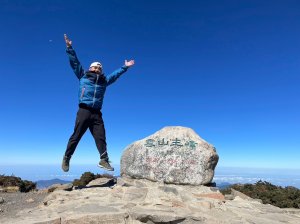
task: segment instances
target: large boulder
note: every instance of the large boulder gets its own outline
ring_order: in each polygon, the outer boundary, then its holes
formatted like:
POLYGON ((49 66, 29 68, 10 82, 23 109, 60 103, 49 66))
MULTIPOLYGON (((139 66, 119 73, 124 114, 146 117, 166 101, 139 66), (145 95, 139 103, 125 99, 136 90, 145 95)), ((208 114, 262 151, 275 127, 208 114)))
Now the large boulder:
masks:
POLYGON ((218 156, 215 147, 205 141, 191 129, 189 128, 177 126, 173 126, 169 127, 166 127, 143 139, 135 142, 130 145, 125 149, 121 158, 121 176, 127 176, 139 179, 147 179, 153 181, 161 181, 167 183, 178 184, 202 185, 211 183, 214 175, 214 170, 218 161, 218 156))

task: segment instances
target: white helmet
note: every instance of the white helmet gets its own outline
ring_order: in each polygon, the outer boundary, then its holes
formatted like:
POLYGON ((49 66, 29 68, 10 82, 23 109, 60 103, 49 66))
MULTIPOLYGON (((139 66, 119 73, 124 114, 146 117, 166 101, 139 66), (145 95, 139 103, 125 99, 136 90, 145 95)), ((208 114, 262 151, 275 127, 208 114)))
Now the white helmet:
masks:
POLYGON ((91 63, 90 67, 100 67, 102 70, 102 66, 100 62, 94 62, 92 63, 91 63))

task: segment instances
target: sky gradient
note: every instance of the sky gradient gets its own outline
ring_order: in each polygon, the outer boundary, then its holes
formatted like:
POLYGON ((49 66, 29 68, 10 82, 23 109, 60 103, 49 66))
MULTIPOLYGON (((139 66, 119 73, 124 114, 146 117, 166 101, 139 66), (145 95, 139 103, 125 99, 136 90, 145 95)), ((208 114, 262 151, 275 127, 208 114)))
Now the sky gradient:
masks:
MULTIPOLYGON (((189 126, 205 140, 215 146, 220 157, 218 166, 300 169, 300 99, 299 77, 300 67, 300 2, 291 0, 241 1, 236 0, 194 1, 164 0, 141 1, 135 0, 119 1, 115 0, 105 1, 6 1, 0 0, 0 22, 2 31, 0 37, 1 90, 0 117, 0 165, 33 164, 60 164, 69 138, 73 131, 78 105, 78 91, 79 83, 69 64, 65 51, 64 32, 72 40, 79 59, 86 70, 92 61, 101 61, 105 73, 109 73, 122 66, 125 59, 134 59, 136 64, 106 91, 102 111, 106 129, 109 156, 114 164, 118 164, 123 150, 134 141, 144 138, 166 126, 189 126)), ((92 135, 87 131, 78 146, 70 164, 95 164, 100 160, 92 135)))

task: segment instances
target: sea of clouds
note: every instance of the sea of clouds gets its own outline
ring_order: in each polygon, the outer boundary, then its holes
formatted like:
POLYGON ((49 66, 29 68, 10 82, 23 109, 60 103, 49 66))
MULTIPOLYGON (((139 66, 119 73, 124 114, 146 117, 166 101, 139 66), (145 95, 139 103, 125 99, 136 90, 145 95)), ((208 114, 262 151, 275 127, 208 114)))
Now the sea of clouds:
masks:
MULTIPOLYGON (((275 185, 284 187, 288 186, 292 186, 296 187, 300 189, 300 170, 292 169, 274 169, 248 168, 226 167, 217 167, 215 171, 213 182, 216 182, 217 186, 232 184, 237 183, 255 183, 260 180, 269 182, 275 185)), ((60 164, 57 165, 0 165, 0 174, 17 176, 23 179, 34 181, 45 180, 57 179, 72 181, 72 180, 80 178, 81 174, 85 172, 100 173, 98 174, 108 173, 116 176, 120 175, 120 165, 114 165, 115 171, 113 172, 107 172, 100 169, 95 165, 72 165, 68 173, 62 172, 60 164)))

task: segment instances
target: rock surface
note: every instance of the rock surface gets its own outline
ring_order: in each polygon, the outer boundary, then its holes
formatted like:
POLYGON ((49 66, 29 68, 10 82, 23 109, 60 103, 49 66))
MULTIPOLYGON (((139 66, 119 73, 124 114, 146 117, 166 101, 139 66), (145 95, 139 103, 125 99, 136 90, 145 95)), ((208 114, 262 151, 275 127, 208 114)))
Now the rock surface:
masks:
POLYGON ((0 204, 0 223, 10 223, 8 222, 2 222, 3 219, 11 217, 15 217, 18 212, 26 208, 29 209, 29 208, 33 208, 39 205, 44 199, 48 194, 47 191, 35 191, 33 192, 23 193, 19 192, 9 193, 3 193, 5 192, 0 193, 0 197, 4 198, 4 202, 0 204))
POLYGON ((135 178, 147 179, 153 181, 162 181, 166 183, 177 184, 202 185, 208 184, 212 181, 214 174, 214 170, 218 161, 218 156, 215 147, 205 141, 191 129, 178 126, 166 127, 151 135, 141 140, 134 142, 125 149, 121 158, 121 175, 126 175, 135 178))
POLYGON ((62 190, 71 191, 73 187, 73 184, 71 183, 67 183, 69 184, 54 184, 52 185, 47 189, 49 193, 50 193, 57 190, 62 190))
POLYGON ((103 178, 98 178, 89 182, 86 187, 109 187, 114 185, 115 183, 115 179, 113 178, 101 177, 103 178))
POLYGON ((37 223, 59 224, 76 223, 80 224, 91 223, 108 224, 117 223, 131 224, 144 223, 196 223, 215 224, 226 223, 230 224, 245 223, 250 223, 263 224, 270 223, 274 224, 285 223, 300 223, 300 214, 294 212, 293 214, 279 208, 269 205, 265 205, 253 200, 246 200, 236 196, 234 200, 227 201, 217 189, 200 185, 196 186, 168 184, 161 182, 154 182, 144 179, 133 179, 126 177, 122 177, 117 180, 117 184, 112 187, 90 187, 71 191, 57 190, 49 194, 39 206, 34 208, 24 210, 18 213, 16 217, 6 218, 0 219, 0 223, 12 223, 16 224, 37 223))

